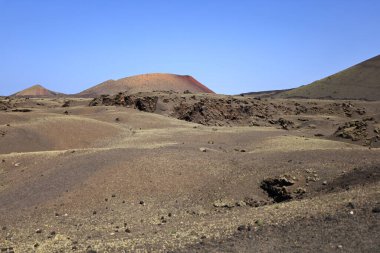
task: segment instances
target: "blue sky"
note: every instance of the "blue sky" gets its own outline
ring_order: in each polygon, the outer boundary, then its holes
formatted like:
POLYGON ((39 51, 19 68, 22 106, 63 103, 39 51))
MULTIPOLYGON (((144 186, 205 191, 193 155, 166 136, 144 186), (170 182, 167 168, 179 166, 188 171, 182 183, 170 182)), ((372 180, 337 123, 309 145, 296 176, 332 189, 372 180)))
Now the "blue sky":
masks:
POLYGON ((0 0, 0 94, 8 95, 37 83, 57 92, 75 93, 109 79, 115 79, 142 73, 161 72, 191 75, 218 93, 233 94, 244 92, 296 87, 319 79, 379 54, 380 40, 380 1, 374 0, 239 0, 85 0, 0 0))

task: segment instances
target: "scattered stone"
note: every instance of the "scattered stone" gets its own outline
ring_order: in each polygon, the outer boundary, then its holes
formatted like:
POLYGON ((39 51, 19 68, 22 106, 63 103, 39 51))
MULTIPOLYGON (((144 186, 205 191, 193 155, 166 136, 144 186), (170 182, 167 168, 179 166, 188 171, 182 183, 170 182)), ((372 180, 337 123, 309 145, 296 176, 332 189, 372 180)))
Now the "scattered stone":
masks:
POLYGON ((263 221, 261 220, 256 220, 255 223, 257 226, 262 226, 263 225, 263 221))
POLYGON ((42 230, 41 229, 37 229, 35 232, 38 234, 42 233, 42 230))
POLYGON ((249 226, 243 225, 239 225, 237 229, 237 230, 241 232, 242 231, 250 231, 251 230, 249 226))
POLYGON ((347 122, 341 126, 339 126, 337 130, 334 134, 335 136, 347 139, 351 139, 353 141, 358 141, 365 138, 368 135, 367 130, 367 122, 363 121, 356 120, 354 121, 347 122))
POLYGON ((235 207, 235 203, 231 201, 225 200, 216 200, 213 204, 214 207, 232 208, 235 207))
POLYGON ((372 117, 368 116, 361 119, 364 121, 372 121, 376 120, 372 117))
POLYGON ((68 101, 64 101, 64 105, 63 103, 62 107, 69 107, 70 105, 70 101, 66 100, 68 101))
POLYGON ((206 152, 208 150, 205 148, 200 148, 201 153, 202 152, 206 152))
POLYGON ((29 109, 14 109, 11 111, 16 112, 30 112, 33 110, 29 109))
POLYGON ((116 120, 115 121, 119 122, 120 120, 118 117, 114 119, 116 120))
POLYGON ((93 215, 96 215, 98 213, 95 211, 93 211, 93 215))
POLYGON ((238 201, 236 204, 236 206, 238 206, 242 207, 247 205, 247 203, 246 202, 241 200, 242 201, 238 201))
POLYGON ((35 248, 39 247, 39 243, 35 243, 34 245, 34 249, 35 248))
POLYGON ((305 194, 306 193, 306 189, 301 187, 299 187, 293 192, 299 195, 305 194))
POLYGON ((139 203, 141 205, 145 205, 145 203, 142 199, 139 203))
POLYGON ((320 180, 317 176, 307 176, 306 179, 306 183, 312 182, 316 182, 320 180))
POLYGON ((275 120, 275 123, 280 125, 283 129, 288 130, 289 130, 289 127, 293 127, 294 123, 294 122, 287 120, 283 118, 279 118, 276 122, 275 120))
POLYGON ((67 115, 70 113, 67 111, 65 111, 64 114, 67 115))
POLYGON ((111 197, 113 198, 116 197, 115 193, 114 195, 113 193, 111 197))
POLYGON ((295 183, 294 182, 283 176, 284 177, 276 178, 270 178, 263 180, 260 186, 263 190, 267 192, 270 198, 271 197, 276 202, 280 202, 292 199, 293 197, 291 193, 288 189, 287 186, 291 186, 295 183))
POLYGON ((327 185, 327 181, 323 181, 322 183, 323 185, 327 185))
POLYGON ((163 215, 160 219, 161 221, 161 223, 167 223, 167 221, 163 215))
POLYGON ((244 200, 245 204, 251 207, 258 207, 263 206, 268 204, 268 202, 264 200, 254 200, 256 199, 246 197, 244 200))
POLYGON ((53 230, 50 234, 51 236, 55 236, 56 234, 55 230, 54 232, 53 230))
POLYGON ((127 233, 131 233, 131 230, 128 228, 126 228, 125 231, 127 233))
POLYGON ((16 167, 18 167, 22 164, 20 163, 15 163, 14 166, 16 167))
POLYGON ((260 123, 253 121, 251 121, 249 126, 251 127, 254 126, 261 126, 260 123))

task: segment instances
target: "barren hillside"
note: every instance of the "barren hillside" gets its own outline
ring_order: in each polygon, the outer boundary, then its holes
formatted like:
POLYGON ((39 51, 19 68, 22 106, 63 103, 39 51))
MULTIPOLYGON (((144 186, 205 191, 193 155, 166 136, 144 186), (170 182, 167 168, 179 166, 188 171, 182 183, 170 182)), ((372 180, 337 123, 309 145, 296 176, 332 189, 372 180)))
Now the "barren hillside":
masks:
POLYGON ((102 83, 77 94, 78 97, 95 97, 99 95, 107 94, 112 95, 121 92, 127 91, 133 93, 143 91, 153 91, 157 90, 181 92, 188 91, 192 93, 214 93, 212 91, 192 77, 185 75, 163 74, 157 73, 155 74, 146 74, 133 76, 120 79, 116 80, 109 80, 102 83))
POLYGON ((375 100, 380 100, 380 55, 379 55, 340 72, 320 80, 314 82, 308 85, 302 86, 298 88, 279 93, 273 96, 279 98, 312 98, 335 99, 352 99, 375 100))
POLYGON ((54 97, 58 95, 59 95, 59 93, 49 90, 42 86, 37 84, 33 86, 16 93, 12 96, 25 97, 54 97))

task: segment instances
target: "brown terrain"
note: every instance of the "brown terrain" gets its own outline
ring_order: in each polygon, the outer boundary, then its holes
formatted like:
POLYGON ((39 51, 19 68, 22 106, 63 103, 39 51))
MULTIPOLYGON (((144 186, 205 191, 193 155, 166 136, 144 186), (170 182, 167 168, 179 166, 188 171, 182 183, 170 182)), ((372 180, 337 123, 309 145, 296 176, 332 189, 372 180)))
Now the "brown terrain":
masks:
POLYGON ((230 96, 192 91, 187 87, 179 92, 169 90, 151 91, 113 90, 110 95, 100 95, 94 98, 60 97, 45 98, 13 97, 0 97, 0 252, 257 252, 380 252, 380 101, 322 99, 301 99, 263 98, 245 95, 230 96))
POLYGON ((42 86, 37 84, 14 94, 11 96, 20 97, 55 97, 59 95, 64 95, 50 90, 49 90, 42 86))
POLYGON ((155 91, 153 90, 162 91, 166 91, 171 90, 177 92, 181 92, 188 91, 192 93, 214 93, 212 91, 192 77, 187 75, 164 74, 160 73, 156 73, 152 74, 146 74, 133 76, 120 79, 116 80, 109 80, 95 86, 79 93, 75 96, 82 97, 96 97, 100 95, 107 94, 112 95, 122 92, 126 91, 130 93, 133 93, 145 91, 155 91))
POLYGON ((340 72, 309 84, 295 89, 287 90, 283 92, 276 93, 271 97, 280 98, 303 98, 326 99, 349 99, 374 100, 380 100, 380 55, 376 56, 340 72))
POLYGON ((277 252, 377 252, 380 248, 380 173, 379 126, 380 114, 380 102, 357 101, 257 99, 244 96, 228 96, 209 94, 183 94, 171 92, 147 92, 134 94, 120 94, 92 99, 66 98, 9 98, 1 100, 0 135, 0 247, 3 252, 277 252))

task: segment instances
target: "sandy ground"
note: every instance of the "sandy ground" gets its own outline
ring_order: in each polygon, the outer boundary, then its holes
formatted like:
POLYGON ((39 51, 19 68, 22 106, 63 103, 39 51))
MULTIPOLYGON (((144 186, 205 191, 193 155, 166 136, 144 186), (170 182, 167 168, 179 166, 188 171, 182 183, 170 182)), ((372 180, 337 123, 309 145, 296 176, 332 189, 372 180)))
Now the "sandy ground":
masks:
MULTIPOLYGON (((351 102, 350 112, 340 106, 331 107, 336 101, 300 100, 280 100, 258 101, 238 96, 235 102, 241 109, 238 99, 269 108, 264 118, 242 113, 245 117, 233 119, 223 112, 224 118, 212 113, 191 113, 192 117, 181 120, 177 119, 189 112, 191 95, 178 100, 187 102, 178 109, 176 95, 171 94, 172 99, 162 111, 162 106, 150 113, 138 110, 133 106, 106 106, 101 103, 96 106, 87 106, 92 100, 71 98, 67 107, 62 107, 66 98, 1 100, 4 109, 0 114, 0 252, 275 252, 378 252, 380 248, 380 150, 377 145, 376 136, 380 106, 378 102, 351 102), (355 129, 355 141, 337 136, 338 127, 350 121, 364 121, 367 126, 347 127, 349 135, 355 129), (307 112, 293 113, 301 104, 308 108, 307 112), (364 117, 374 117, 366 122, 364 117), (267 182, 268 188, 263 187, 263 182, 267 182), (373 141, 367 142, 369 134, 373 141), (280 116, 288 121, 279 121, 280 116)), ((207 95, 208 99, 217 98, 221 103, 231 97, 207 95)), ((224 107, 231 113, 239 113, 232 107, 224 107)))

